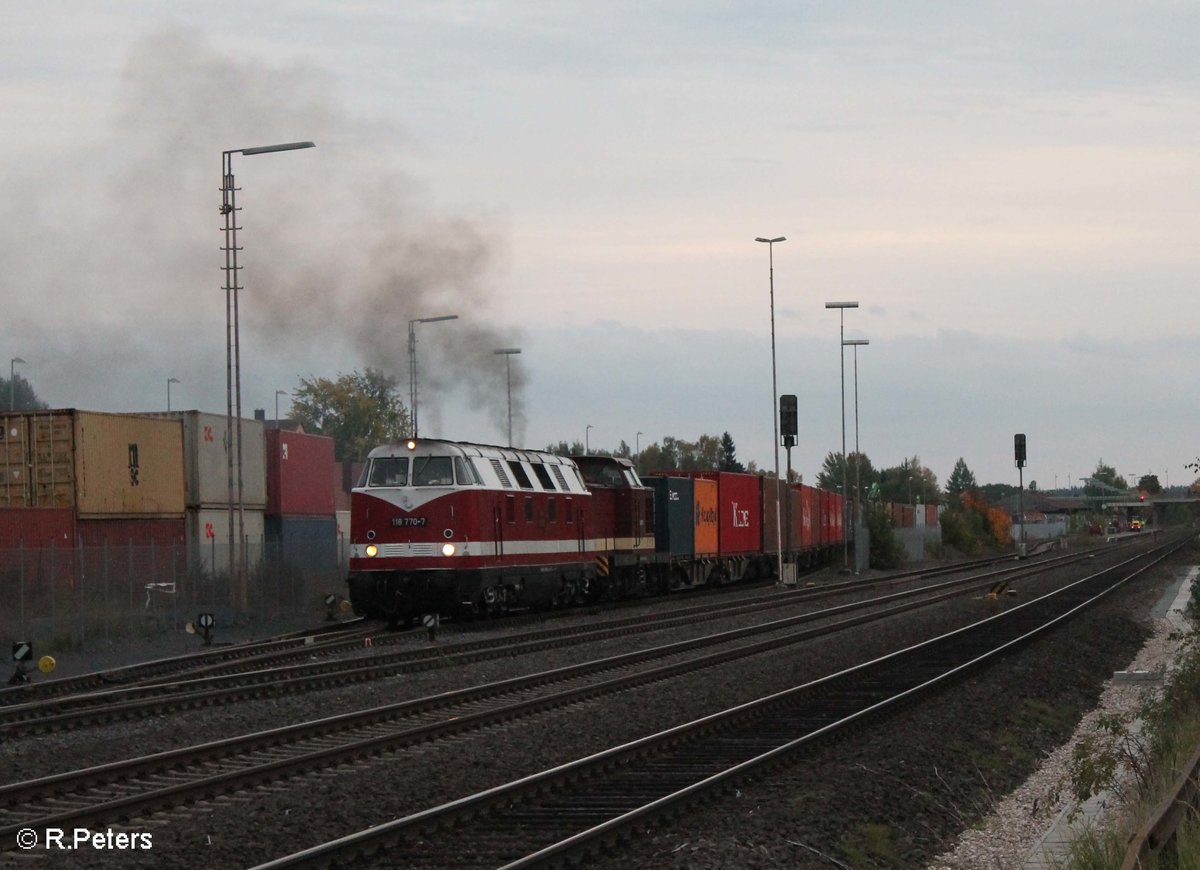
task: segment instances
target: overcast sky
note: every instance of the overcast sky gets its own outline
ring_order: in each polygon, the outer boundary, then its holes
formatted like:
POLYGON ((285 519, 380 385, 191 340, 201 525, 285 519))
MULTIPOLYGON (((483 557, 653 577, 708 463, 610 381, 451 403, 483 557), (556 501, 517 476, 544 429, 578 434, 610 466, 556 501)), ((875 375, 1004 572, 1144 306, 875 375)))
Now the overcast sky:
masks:
MULTIPOLYGON (((7 7, 0 35, 0 164, 9 210, 0 250, 5 288, 0 346, 50 405, 98 410, 163 410, 172 376, 172 407, 225 412, 226 386, 220 152, 305 139, 316 149, 232 158, 240 205, 242 408, 273 408, 301 379, 382 367, 409 393, 408 320, 451 313, 459 320, 418 326, 420 434, 500 444, 506 437, 506 368, 493 349, 513 346, 514 441, 530 448, 572 439, 607 448, 730 431, 741 459, 774 468, 769 250, 754 237, 787 237, 774 247, 774 311, 779 392, 798 394, 802 431, 791 464, 810 481, 828 452, 842 450, 839 312, 824 303, 849 299, 844 337, 871 341, 857 351, 858 444, 878 467, 916 455, 945 482, 960 456, 982 482, 1017 483, 1012 434, 1028 434, 1027 483, 1066 487, 1105 462, 1125 476, 1155 473, 1164 484, 1192 481, 1184 465, 1200 453, 1197 271, 1200 266, 1200 54, 1200 5, 1180 2, 636 2, 91 2, 50 0, 7 7)), ((856 444, 854 354, 845 353, 846 443, 856 444)))

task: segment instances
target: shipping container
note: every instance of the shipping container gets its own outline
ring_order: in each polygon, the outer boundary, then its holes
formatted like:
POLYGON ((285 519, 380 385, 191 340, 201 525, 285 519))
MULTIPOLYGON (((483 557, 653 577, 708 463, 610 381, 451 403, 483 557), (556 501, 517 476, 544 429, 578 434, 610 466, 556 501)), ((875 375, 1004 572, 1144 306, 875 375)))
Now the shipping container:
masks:
POLYGON ((927 527, 937 526, 938 522, 939 510, 939 505, 925 505, 925 523, 927 527))
POLYGON ((76 522, 76 538, 80 546, 90 548, 109 546, 160 547, 167 548, 185 546, 185 525, 184 516, 172 518, 151 517, 135 518, 79 518, 76 522))
POLYGON ((0 416, 0 491, 0 508, 12 507, 17 508, 30 505, 29 470, 27 460, 27 419, 22 415, 9 415, 0 416))
POLYGON ((336 482, 334 458, 334 440, 328 437, 268 428, 266 432, 267 452, 267 499, 266 514, 274 516, 320 516, 332 521, 335 510, 334 493, 336 482))
MULTIPOLYGON (((182 427, 179 421, 114 414, 72 411, 74 425, 76 506, 78 517, 118 517, 143 515, 176 516, 181 520, 184 510, 184 481, 182 427)), ((40 445, 39 426, 53 426, 53 443, 57 451, 61 417, 56 415, 48 419, 34 414, 35 442, 40 445)))
POLYGON ((335 511, 349 511, 351 507, 351 490, 358 485, 364 463, 349 460, 335 463, 336 482, 334 495, 335 511))
POLYGON ((783 542, 782 549, 786 551, 791 549, 788 524, 790 518, 789 487, 780 479, 763 477, 761 491, 762 498, 761 515, 763 519, 762 532, 762 552, 767 555, 774 555, 780 547, 780 538, 783 542))
MULTIPOLYGON (((194 508, 187 511, 185 532, 188 551, 193 557, 193 566, 207 572, 226 573, 229 568, 229 532, 231 525, 230 511, 227 506, 219 508, 194 508)), ((253 509, 243 507, 241 523, 236 508, 231 513, 236 547, 239 524, 244 526, 245 553, 247 560, 253 563, 261 558, 265 536, 264 512, 261 508, 253 509)))
POLYGON ((181 428, 178 421, 71 410, 56 410, 19 415, 9 414, 4 417, 4 448, 0 452, 5 480, 3 495, 5 506, 74 508, 79 517, 181 516, 183 511, 183 465, 181 428))
POLYGON ((0 508, 0 550, 11 549, 19 547, 38 548, 51 546, 69 549, 75 546, 75 513, 69 508, 0 508))
MULTIPOLYGON (((230 443, 227 433, 230 422, 226 415, 191 410, 187 411, 153 413, 137 415, 180 420, 182 425, 185 484, 185 507, 191 509, 225 506, 238 503, 236 491, 238 477, 236 448, 231 455, 226 446, 230 443), (231 458, 234 495, 230 495, 231 458)), ((241 451, 242 507, 264 509, 267 501, 266 489, 265 428, 262 420, 241 418, 242 447, 241 451)), ((233 425, 236 437, 236 419, 233 425)))
POLYGON ((652 477, 644 480, 654 490, 655 542, 657 552, 680 558, 687 558, 693 556, 695 544, 695 517, 694 488, 692 479, 672 477, 652 477))
POLYGON ((705 478, 693 478, 694 520, 693 535, 695 550, 693 554, 697 557, 708 557, 717 555, 719 551, 719 507, 717 481, 705 478))
POLYGON ((337 518, 333 515, 323 517, 313 516, 284 516, 267 514, 264 519, 265 531, 265 549, 269 560, 311 571, 325 571, 337 569, 338 563, 337 518))

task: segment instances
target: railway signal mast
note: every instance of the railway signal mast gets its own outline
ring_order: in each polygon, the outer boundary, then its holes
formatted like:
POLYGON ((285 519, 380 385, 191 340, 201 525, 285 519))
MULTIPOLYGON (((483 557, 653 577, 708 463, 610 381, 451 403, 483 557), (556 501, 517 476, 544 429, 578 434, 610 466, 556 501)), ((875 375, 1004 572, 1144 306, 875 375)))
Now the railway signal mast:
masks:
POLYGON ((1025 558, 1025 541, 1023 499, 1023 469, 1026 463, 1026 435, 1018 432, 1014 437, 1015 464, 1019 472, 1019 504, 1020 526, 1020 537, 1018 547, 1018 558, 1025 558))

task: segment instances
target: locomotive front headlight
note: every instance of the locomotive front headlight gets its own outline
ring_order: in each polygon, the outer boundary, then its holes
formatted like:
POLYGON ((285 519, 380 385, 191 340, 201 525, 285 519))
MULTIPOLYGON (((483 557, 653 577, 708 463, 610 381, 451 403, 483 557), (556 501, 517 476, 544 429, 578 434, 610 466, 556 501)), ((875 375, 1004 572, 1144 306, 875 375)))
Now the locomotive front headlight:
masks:
POLYGON ((378 546, 374 544, 368 544, 365 549, 365 556, 372 558, 378 555, 378 546))
POLYGON ((442 551, 443 555, 448 557, 454 555, 456 551, 456 547, 454 543, 450 542, 447 542, 442 545, 442 551))

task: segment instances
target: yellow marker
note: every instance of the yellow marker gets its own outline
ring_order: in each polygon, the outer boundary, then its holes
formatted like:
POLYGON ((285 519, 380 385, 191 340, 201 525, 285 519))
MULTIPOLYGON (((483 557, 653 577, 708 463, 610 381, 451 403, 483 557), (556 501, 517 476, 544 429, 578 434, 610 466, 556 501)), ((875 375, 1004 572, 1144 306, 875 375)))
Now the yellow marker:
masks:
POLYGON ((47 655, 40 657, 38 664, 39 671, 47 674, 52 672, 56 667, 56 661, 52 656, 47 655))
POLYGON ((344 613, 349 612, 352 606, 350 602, 346 599, 342 599, 339 605, 339 609, 344 613))

